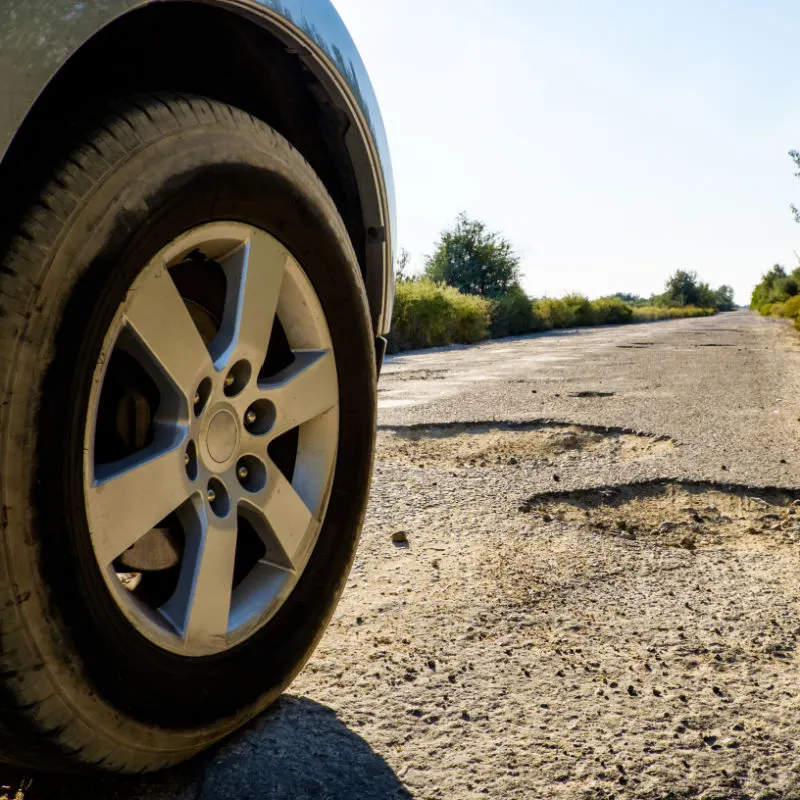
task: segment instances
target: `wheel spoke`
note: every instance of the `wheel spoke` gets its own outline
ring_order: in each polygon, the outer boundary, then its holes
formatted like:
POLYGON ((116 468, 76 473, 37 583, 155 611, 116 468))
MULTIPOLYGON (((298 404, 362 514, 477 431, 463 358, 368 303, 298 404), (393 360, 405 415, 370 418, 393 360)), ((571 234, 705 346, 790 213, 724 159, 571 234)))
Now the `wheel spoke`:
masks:
MULTIPOLYGON (((288 566, 296 564, 302 552, 309 531, 314 521, 313 515, 301 497, 279 469, 271 461, 268 465, 268 484, 265 490, 252 498, 244 501, 250 507, 250 511, 265 521, 268 529, 267 537, 273 535, 286 557, 288 566)), ((274 563, 281 563, 280 558, 274 563)))
POLYGON ((210 355, 186 306, 166 268, 160 266, 146 271, 134 285, 124 309, 124 319, 141 344, 164 373, 185 398, 191 398, 200 379, 212 369, 210 355))
POLYGON ((95 550, 102 565, 107 566, 183 503, 190 496, 191 488, 185 473, 182 443, 183 437, 182 429, 175 428, 169 449, 165 451, 163 444, 150 447, 114 464, 96 468, 95 479, 87 491, 86 503, 89 526, 95 550))
POLYGON ((259 388, 265 392, 276 408, 276 421, 271 433, 275 437, 321 415, 337 405, 338 401, 338 384, 335 360, 332 351, 326 350, 316 351, 298 351, 294 352, 295 360, 291 365, 268 382, 260 384, 259 388))
POLYGON ((234 509, 225 519, 220 519, 205 508, 200 500, 182 513, 186 538, 186 543, 178 585, 172 597, 160 610, 184 639, 188 650, 213 650, 224 646, 228 628, 231 605, 237 534, 237 517, 234 509))
POLYGON ((236 360, 244 359, 250 360, 256 374, 265 360, 289 255, 276 239, 257 233, 240 248, 222 262, 228 285, 223 321, 220 333, 212 348, 217 369, 221 369, 236 360))

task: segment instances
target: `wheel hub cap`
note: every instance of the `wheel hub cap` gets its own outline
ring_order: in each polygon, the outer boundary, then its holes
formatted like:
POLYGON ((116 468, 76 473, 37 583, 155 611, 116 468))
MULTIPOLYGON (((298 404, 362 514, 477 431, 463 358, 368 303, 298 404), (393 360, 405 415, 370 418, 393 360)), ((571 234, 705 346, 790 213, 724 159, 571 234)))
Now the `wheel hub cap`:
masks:
POLYGON ((211 460, 219 466, 229 461, 236 451, 238 442, 238 424, 232 413, 225 408, 216 412, 209 423, 206 435, 206 446, 211 460))

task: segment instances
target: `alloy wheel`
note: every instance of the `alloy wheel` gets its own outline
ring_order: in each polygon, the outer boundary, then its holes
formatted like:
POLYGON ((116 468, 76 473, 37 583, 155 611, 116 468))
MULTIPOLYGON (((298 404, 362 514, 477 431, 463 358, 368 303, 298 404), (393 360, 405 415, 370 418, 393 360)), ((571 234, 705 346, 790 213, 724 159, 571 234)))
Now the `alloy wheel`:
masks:
POLYGON ((274 237, 249 225, 220 221, 193 229, 164 248, 140 273, 110 326, 93 377, 84 443, 84 495, 91 542, 106 583, 122 613, 141 634, 165 650, 187 656, 209 656, 241 644, 274 616, 296 585, 319 537, 333 479, 338 437, 338 386, 335 356, 323 307, 302 267, 274 237))

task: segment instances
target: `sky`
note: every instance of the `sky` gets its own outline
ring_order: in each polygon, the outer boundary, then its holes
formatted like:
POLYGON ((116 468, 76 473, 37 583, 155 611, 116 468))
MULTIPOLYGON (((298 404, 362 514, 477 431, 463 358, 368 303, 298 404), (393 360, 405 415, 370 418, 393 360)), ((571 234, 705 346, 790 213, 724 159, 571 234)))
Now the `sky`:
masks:
POLYGON ((665 279, 677 269, 694 270, 714 287, 731 284, 738 303, 747 304, 760 275, 776 262, 794 269, 800 252, 800 228, 791 217, 790 202, 800 203, 800 183, 787 152, 800 146, 800 83, 796 69, 800 2, 777 0, 334 0, 361 52, 381 105, 392 154, 398 209, 396 244, 409 250, 413 269, 421 271, 439 236, 463 210, 509 238, 520 256, 523 287, 533 296, 556 296, 575 290, 593 297, 621 291, 645 295, 662 291, 665 279))

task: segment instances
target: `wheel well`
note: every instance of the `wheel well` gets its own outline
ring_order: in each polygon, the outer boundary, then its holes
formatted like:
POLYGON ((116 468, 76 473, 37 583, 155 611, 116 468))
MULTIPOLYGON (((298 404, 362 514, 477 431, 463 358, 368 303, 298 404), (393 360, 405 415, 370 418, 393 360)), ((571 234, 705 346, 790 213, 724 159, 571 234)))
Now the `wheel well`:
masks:
POLYGON ((73 121, 81 118, 81 111, 129 93, 165 91, 201 94, 238 107, 259 118, 283 135, 310 163, 330 193, 346 225, 363 271, 366 263, 366 230, 356 174, 344 140, 351 122, 293 50, 266 29, 232 11, 198 2, 154 3, 124 15, 99 32, 72 56, 42 93, 16 135, 0 166, 0 218, 14 224, 51 175, 54 163, 64 157, 74 144, 73 121))

